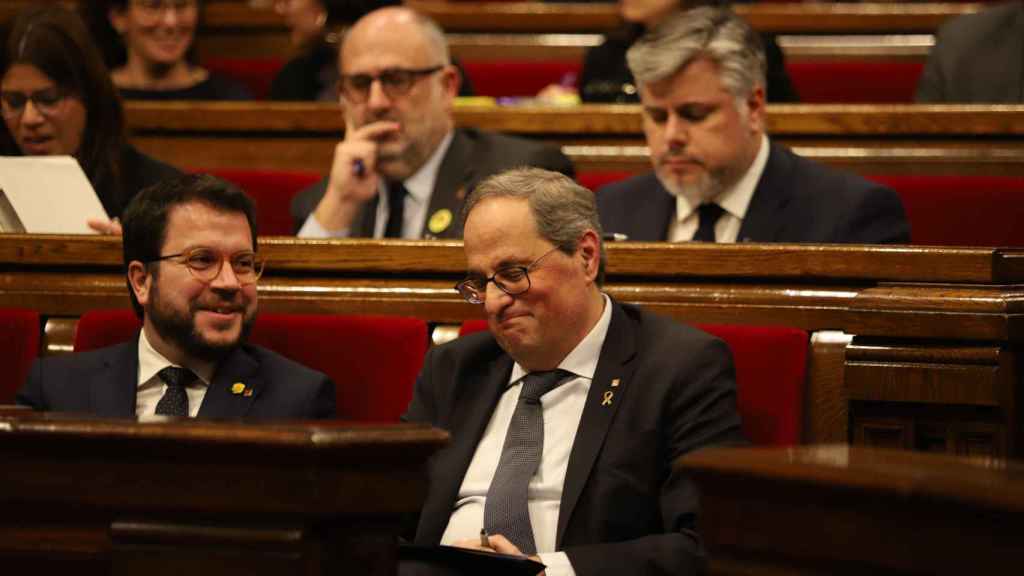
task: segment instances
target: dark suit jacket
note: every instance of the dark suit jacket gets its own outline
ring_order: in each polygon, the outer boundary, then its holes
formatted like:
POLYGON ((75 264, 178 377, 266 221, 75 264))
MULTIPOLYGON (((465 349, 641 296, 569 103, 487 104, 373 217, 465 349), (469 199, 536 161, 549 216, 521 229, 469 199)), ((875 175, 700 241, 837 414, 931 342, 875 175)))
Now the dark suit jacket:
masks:
MULTIPOLYGON (((485 178, 511 168, 532 166, 561 172, 571 177, 575 174, 571 161, 557 149, 543 143, 472 129, 457 129, 447 152, 442 160, 426 217, 441 209, 449 209, 456 218, 448 228, 434 237, 424 225, 424 236, 430 238, 462 238, 462 228, 459 215, 463 201, 475 185, 485 178)), ((292 201, 291 210, 297 232, 307 218, 315 209, 326 191, 327 178, 300 192, 292 201)), ((353 224, 351 237, 373 237, 377 205, 376 198, 362 207, 353 224)))
POLYGON ((945 22, 940 29, 917 87, 916 100, 920 102, 993 103, 1024 103, 1024 2, 1015 1, 987 8, 977 13, 960 16, 945 22))
MULTIPOLYGON (((698 497, 689 478, 670 469, 677 457, 707 445, 742 442, 731 356, 725 343, 702 332, 632 306, 613 303, 612 318, 573 445, 563 488, 557 528, 557 550, 566 552, 578 575, 664 574, 681 575, 695 573, 703 562, 703 550, 695 529, 698 497), (605 391, 615 391, 611 405, 601 405, 605 391), (612 379, 619 379, 619 386, 611 388, 612 379)), ((430 486, 416 534, 416 544, 438 544, 449 519, 470 460, 510 376, 513 360, 503 352, 490 333, 477 333, 433 349, 428 354, 405 420, 430 423, 451 433, 452 443, 431 460, 429 470, 430 486)))
MULTIPOLYGON (((780 145, 771 144, 768 159, 740 228, 737 241, 809 243, 909 243, 910 230, 900 199, 894 191, 853 174, 837 170, 799 156, 780 145)), ((676 201, 652 172, 602 187, 597 194, 598 208, 604 233, 624 233, 633 241, 666 241, 669 223, 675 214, 676 201)))
MULTIPOLYGON (((198 418, 296 419, 332 418, 335 414, 335 387, 327 376, 305 367, 269 350, 256 346, 245 345, 235 350, 218 366, 198 413, 198 418), (235 382, 241 382, 254 391, 250 396, 231 393, 230 388, 235 382)), ((35 361, 26 383, 17 395, 16 402, 43 411, 77 412, 117 418, 135 417, 138 362, 138 339, 128 342, 87 352, 45 358, 35 361)))

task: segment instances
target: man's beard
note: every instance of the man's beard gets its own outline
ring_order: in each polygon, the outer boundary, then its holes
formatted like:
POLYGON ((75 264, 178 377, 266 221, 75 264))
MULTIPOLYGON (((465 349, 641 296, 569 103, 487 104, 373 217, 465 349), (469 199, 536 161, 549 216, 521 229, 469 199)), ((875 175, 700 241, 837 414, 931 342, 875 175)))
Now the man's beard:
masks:
POLYGON ((675 179, 665 178, 659 178, 668 192, 674 196, 681 196, 687 198, 692 204, 699 204, 713 200, 715 198, 724 191, 725 186, 720 178, 716 175, 706 171, 696 182, 683 183, 675 179))
POLYGON ((249 316, 243 312, 242 326, 238 337, 234 342, 224 343, 212 343, 203 338, 195 328, 195 318, 198 308, 195 302, 190 303, 188 315, 181 314, 173 310, 164 310, 160 305, 159 291, 155 282, 151 291, 151 298, 145 309, 145 314, 163 340, 176 344, 190 357, 210 362, 217 362, 228 356, 235 349, 247 341, 255 319, 255 312, 249 316))

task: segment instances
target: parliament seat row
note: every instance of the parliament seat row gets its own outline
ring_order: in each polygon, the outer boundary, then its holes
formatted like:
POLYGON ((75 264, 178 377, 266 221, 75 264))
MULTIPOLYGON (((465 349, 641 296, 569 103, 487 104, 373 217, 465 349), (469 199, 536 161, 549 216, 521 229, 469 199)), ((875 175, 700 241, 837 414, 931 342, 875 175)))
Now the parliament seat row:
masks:
MULTIPOLYGON (((338 418, 366 422, 396 422, 406 409, 428 345, 427 323, 420 319, 404 317, 260 313, 249 340, 327 374, 336 385, 338 418)), ((801 442, 802 407, 809 345, 807 332, 797 328, 700 324, 700 328, 723 339, 730 346, 736 365, 740 410, 746 435, 757 445, 791 446, 801 442)), ((1 310, 0 315, 0 342, 12 370, 5 372, 0 404, 11 403, 16 389, 24 380, 39 344, 39 313, 25 310, 1 310)), ((77 321, 73 339, 74 352, 83 352, 128 341, 142 328, 139 320, 130 309, 89 310, 77 321)), ((467 321, 461 326, 460 335, 487 329, 484 321, 467 321)))
MULTIPOLYGON (((919 245, 968 246, 1024 246, 1024 227, 1018 224, 1024 220, 1024 178, 1007 176, 932 176, 874 175, 869 178, 893 188, 900 195, 911 226, 913 244, 919 245)), ((260 234, 266 235, 291 235, 294 229, 289 207, 293 196, 322 177, 318 173, 295 171, 212 169, 211 173, 235 183, 252 196, 256 204, 260 234)), ((631 176, 627 171, 591 171, 578 173, 578 182, 593 191, 601 186, 631 176)))

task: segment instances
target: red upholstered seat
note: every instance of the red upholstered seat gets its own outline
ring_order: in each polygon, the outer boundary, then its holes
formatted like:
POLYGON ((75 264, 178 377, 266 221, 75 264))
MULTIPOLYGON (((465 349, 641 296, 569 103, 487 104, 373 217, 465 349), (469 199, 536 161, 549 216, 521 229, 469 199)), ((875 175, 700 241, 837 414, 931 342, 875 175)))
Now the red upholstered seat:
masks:
POLYGON ((576 179, 579 184, 595 192, 603 186, 615 182, 626 179, 634 175, 634 172, 611 170, 592 170, 579 172, 576 179))
MULTIPOLYGON (((265 313, 258 316, 250 338, 251 342, 268 348, 302 364, 325 373, 335 382, 337 395, 337 409, 339 418, 364 421, 396 421, 405 410, 411 398, 413 386, 428 346, 426 322, 418 319, 399 317, 284 314, 265 313)), ((133 337, 140 325, 131 310, 95 310, 83 315, 75 332, 75 351, 92 349, 125 341, 133 337)))
MULTIPOLYGON (((807 362, 808 333, 796 328, 701 324, 697 327, 724 340, 732 351, 736 372, 738 392, 738 408, 742 417, 744 434, 756 445, 793 445, 801 442, 802 404, 807 362)), ((460 336, 487 329, 486 322, 480 320, 466 321, 460 328, 460 336)))
MULTIPOLYGON (((257 209, 258 230, 260 235, 293 235, 293 223, 290 211, 291 200, 298 192, 320 180, 322 176, 317 173, 297 171, 226 169, 213 169, 209 173, 234 183, 247 193, 253 200, 257 209)), ((204 172, 200 168, 192 172, 204 172)))
POLYGON ((3 368, 0 372, 0 404, 12 404, 17 391, 25 382, 33 361, 36 357, 40 346, 40 318, 36 311, 20 309, 0 309, 0 364, 3 368))
POLYGON ((212 57, 203 59, 203 66, 212 72, 234 80, 247 88, 254 98, 263 99, 269 94, 271 84, 273 79, 284 65, 284 61, 279 58, 222 58, 212 57))
POLYGON ((841 60, 837 61, 815 61, 787 62, 786 70, 802 103, 856 103, 913 102, 917 81, 923 69, 923 63, 899 61, 872 61, 841 60))
POLYGON ((465 60, 461 64, 472 83, 475 93, 480 96, 505 97, 533 97, 543 88, 551 84, 561 84, 574 87, 582 65, 580 61, 541 61, 519 60, 479 61, 465 60))
POLYGON ((1024 178, 1009 176, 941 175, 929 176, 878 175, 869 178, 891 187, 899 193, 910 223, 912 243, 918 245, 977 246, 1024 246, 1024 182, 1024 178))

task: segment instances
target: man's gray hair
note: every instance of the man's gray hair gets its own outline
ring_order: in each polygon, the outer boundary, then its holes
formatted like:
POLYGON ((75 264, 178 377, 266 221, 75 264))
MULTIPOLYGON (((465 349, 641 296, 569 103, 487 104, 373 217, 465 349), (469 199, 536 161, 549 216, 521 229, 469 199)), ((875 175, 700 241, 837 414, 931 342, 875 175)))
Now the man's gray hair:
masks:
POLYGON ((504 197, 527 198, 539 235, 569 256, 575 252, 584 233, 592 229, 598 237, 600 259, 597 280, 598 287, 603 284, 606 261, 602 229, 598 215, 594 193, 560 173, 537 168, 515 168, 487 178, 475 187, 463 206, 461 217, 464 225, 475 206, 486 199, 504 197))
POLYGON ((744 98, 750 95, 756 86, 765 86, 766 64, 764 50, 759 36, 745 20, 726 7, 704 6, 674 13, 641 36, 627 52, 627 64, 638 83, 645 84, 669 78, 699 58, 707 58, 718 65, 723 83, 735 98, 744 98))

